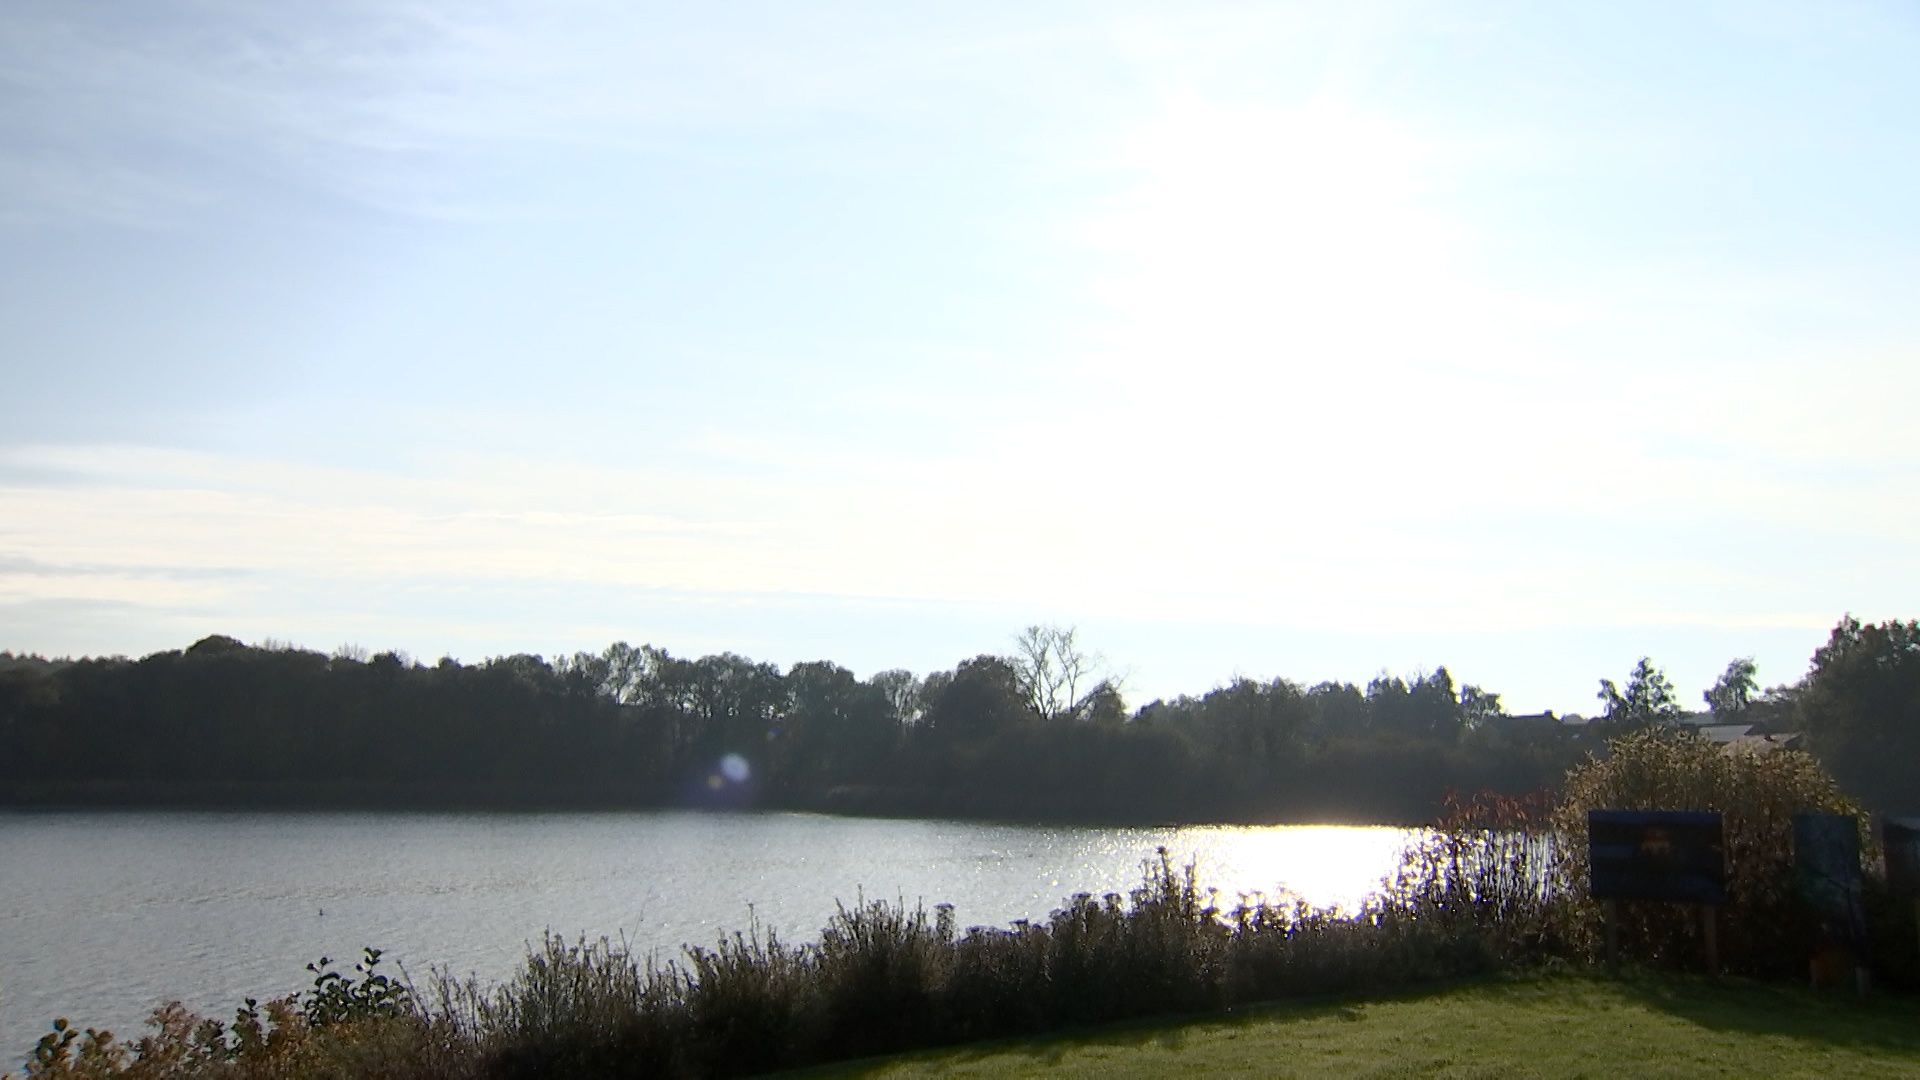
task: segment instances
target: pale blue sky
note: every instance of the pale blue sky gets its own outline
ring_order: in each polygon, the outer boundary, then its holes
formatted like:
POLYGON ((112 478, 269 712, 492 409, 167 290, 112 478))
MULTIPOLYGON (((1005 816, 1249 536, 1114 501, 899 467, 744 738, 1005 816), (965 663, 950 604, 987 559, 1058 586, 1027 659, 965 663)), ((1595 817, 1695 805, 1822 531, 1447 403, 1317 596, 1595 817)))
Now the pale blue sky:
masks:
POLYGON ((1008 643, 1030 621, 1075 622, 1128 678, 1134 703, 1243 675, 1353 679, 1444 664, 1520 708, 1591 712, 1595 683, 1651 653, 1692 700, 1731 656, 1757 654, 1765 682, 1791 681, 1843 611, 1871 619, 1920 615, 1920 303, 1920 16, 1910 4, 795 4, 18 2, 0 20, 0 649, 137 654, 217 632, 465 657, 649 641, 673 650, 930 670, 1008 643))

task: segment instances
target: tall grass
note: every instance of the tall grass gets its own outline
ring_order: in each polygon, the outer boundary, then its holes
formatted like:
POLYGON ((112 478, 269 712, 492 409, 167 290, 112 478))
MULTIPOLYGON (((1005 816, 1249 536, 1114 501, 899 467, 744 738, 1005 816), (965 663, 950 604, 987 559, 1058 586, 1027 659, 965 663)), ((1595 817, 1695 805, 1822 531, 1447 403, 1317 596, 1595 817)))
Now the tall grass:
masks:
POLYGON ((1560 953, 1565 945, 1559 914, 1564 892, 1563 855, 1570 839, 1554 831, 1552 793, 1543 791, 1516 798, 1485 791, 1466 799, 1448 792, 1441 821, 1405 850, 1391 892, 1403 906, 1417 906, 1453 930, 1477 933, 1484 945, 1507 961, 1560 953))
POLYGON ((837 911, 816 943, 794 945, 751 931, 656 967, 610 941, 571 944, 549 937, 514 978, 491 990, 439 980, 421 1023, 458 1029, 473 1048, 480 1074, 492 1076, 734 1076, 855 1057, 1153 1014, 1209 1011, 1277 996, 1374 988, 1486 970, 1495 959, 1425 901, 1380 901, 1346 918, 1302 905, 1244 903, 1224 912, 1199 884, 1193 867, 1175 868, 1163 850, 1128 897, 1075 895, 1045 921, 956 932, 951 908, 870 902, 837 911))
MULTIPOLYGON (((292 998, 268 1006, 268 1023, 220 1025, 171 1006, 156 1015, 157 1032, 128 1049, 99 1034, 29 1064, 26 1075, 50 1078, 210 1078, 385 1076, 460 1078, 740 1076, 841 1059, 1156 1014, 1205 1012, 1282 996, 1376 989, 1488 970, 1496 961, 1470 920, 1447 917, 1444 895, 1413 889, 1396 891, 1348 916, 1293 903, 1243 901, 1226 910, 1199 884, 1194 866, 1176 868, 1163 848, 1128 895, 1074 895, 1046 920, 956 931, 952 909, 870 901, 839 909, 815 942, 794 945, 756 927, 662 964, 639 957, 623 943, 544 939, 512 978, 492 987, 438 973, 407 993, 401 1013, 334 1012, 321 1024, 292 998)), ((364 983, 333 981, 329 991, 350 1001, 364 983)))

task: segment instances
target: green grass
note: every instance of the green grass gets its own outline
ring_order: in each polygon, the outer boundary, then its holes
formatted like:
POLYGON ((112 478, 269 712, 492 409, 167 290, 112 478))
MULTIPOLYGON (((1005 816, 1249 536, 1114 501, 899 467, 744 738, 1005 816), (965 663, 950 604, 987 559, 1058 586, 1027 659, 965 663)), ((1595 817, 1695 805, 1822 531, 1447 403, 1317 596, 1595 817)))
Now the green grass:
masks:
POLYGON ((1743 982, 1647 976, 1614 981, 1572 975, 1479 982, 1420 994, 1242 1010, 1226 1017, 1103 1028, 859 1062, 787 1075, 791 1078, 943 1078, 1048 1076, 1155 1077, 1182 1075, 1286 1077, 1648 1077, 1920 1077, 1920 1000, 1885 994, 1861 1002, 1850 996, 1743 982))

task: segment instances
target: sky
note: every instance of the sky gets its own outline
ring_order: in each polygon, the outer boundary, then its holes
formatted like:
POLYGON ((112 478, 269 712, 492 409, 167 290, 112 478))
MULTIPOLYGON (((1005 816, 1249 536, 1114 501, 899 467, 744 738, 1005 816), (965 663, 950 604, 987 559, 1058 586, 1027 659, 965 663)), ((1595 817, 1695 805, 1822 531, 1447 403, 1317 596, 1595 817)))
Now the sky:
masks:
POLYGON ((1763 684, 1793 682, 1843 613, 1871 621, 1920 616, 1920 200, 1920 12, 1907 3, 991 3, 232 2, 15 0, 0 11, 0 648, 52 655, 147 654, 215 634, 462 658, 649 642, 675 652, 929 671, 1011 645, 1026 624, 1077 625, 1138 704, 1247 676, 1312 682, 1447 668, 1521 711, 1595 712, 1595 687, 1651 655, 1690 702, 1734 656, 1756 656, 1763 684))

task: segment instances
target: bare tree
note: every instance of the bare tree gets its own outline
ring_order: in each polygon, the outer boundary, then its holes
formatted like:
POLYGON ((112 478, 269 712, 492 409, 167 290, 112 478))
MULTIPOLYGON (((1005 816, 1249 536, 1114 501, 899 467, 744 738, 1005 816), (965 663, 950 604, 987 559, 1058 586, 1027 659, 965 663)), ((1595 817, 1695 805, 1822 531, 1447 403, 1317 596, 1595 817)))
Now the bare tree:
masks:
POLYGON ((902 669, 893 669, 876 673, 868 682, 885 693, 899 723, 904 725, 916 723, 924 713, 924 703, 922 699, 922 681, 915 677, 912 672, 902 669))
POLYGON ((1081 651, 1076 628, 1048 624, 1029 626, 1015 638, 1016 654, 1010 658, 1026 705, 1043 718, 1053 720, 1074 716, 1086 705, 1098 687, 1110 685, 1109 681, 1097 677, 1104 664, 1104 657, 1081 651), (1082 685, 1088 687, 1085 697, 1081 692, 1082 685))

